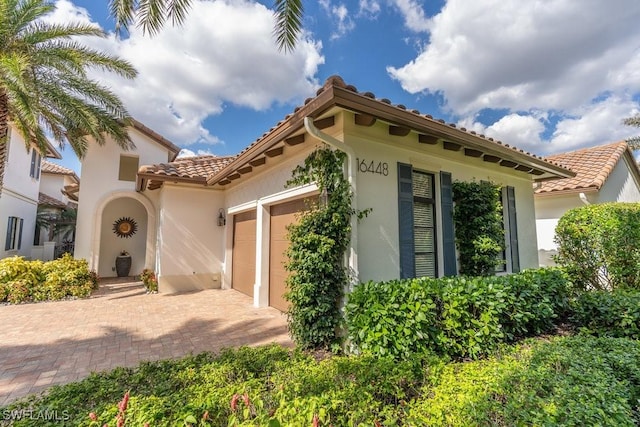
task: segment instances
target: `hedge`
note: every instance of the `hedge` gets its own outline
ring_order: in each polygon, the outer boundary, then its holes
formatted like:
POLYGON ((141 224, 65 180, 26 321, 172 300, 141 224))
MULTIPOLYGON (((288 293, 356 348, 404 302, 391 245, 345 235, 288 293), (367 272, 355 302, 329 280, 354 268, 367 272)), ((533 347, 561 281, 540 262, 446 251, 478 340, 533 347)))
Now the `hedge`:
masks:
POLYGON ((434 353, 455 358, 468 357, 475 358, 488 354, 502 343, 552 330, 558 320, 565 316, 568 306, 568 279, 563 270, 556 268, 528 270, 521 273, 507 276, 481 277, 424 278, 362 283, 349 295, 346 307, 346 322, 349 342, 353 351, 370 353, 382 356, 389 355, 399 359, 412 357, 416 354, 434 353))
POLYGON ((584 292, 571 301, 571 312, 570 323, 580 332, 597 336, 622 337, 640 339, 640 292, 623 290, 609 291, 601 291, 584 292))
POLYGON ((610 290, 619 288, 640 289, 640 204, 628 203, 607 203, 585 206, 567 211, 560 219, 556 228, 556 241, 558 248, 557 263, 565 267, 580 290, 610 290))

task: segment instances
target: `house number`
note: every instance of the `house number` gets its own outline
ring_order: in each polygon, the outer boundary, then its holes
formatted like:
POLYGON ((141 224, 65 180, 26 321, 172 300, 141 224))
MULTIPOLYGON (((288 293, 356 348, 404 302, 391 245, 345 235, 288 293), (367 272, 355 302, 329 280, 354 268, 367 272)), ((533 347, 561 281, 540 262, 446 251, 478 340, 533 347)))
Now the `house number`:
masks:
POLYGON ((370 161, 363 159, 356 158, 359 172, 364 173, 368 173, 379 174, 384 176, 388 176, 389 171, 388 170, 388 162, 376 162, 372 160, 370 161))

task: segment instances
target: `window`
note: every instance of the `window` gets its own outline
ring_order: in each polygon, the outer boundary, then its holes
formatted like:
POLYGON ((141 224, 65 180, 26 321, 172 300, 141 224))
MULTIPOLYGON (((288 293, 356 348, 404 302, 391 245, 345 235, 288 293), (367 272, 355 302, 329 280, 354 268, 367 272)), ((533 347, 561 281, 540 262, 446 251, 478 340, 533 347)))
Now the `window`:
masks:
POLYGON ((37 180, 40 176, 41 162, 41 156, 39 152, 34 148, 32 148, 31 151, 31 158, 30 177, 31 177, 37 180))
POLYGON ((136 156, 121 155, 120 158, 119 171, 119 175, 118 179, 122 181, 136 181, 136 176, 139 166, 139 158, 136 156))
POLYGON ((411 165, 398 163, 399 264, 401 278, 426 277, 439 277, 437 245, 438 238, 442 238, 443 257, 442 262, 444 269, 443 274, 448 276, 456 274, 455 244, 453 236, 451 174, 446 172, 440 172, 440 197, 442 224, 442 229, 439 236, 436 224, 436 174, 415 170, 411 165))
POLYGON ((419 171, 414 170, 412 173, 413 213, 414 220, 413 224, 414 236, 415 272, 416 277, 437 277, 436 238, 435 215, 434 175, 419 171))
POLYGON ((23 219, 21 218, 10 216, 8 219, 7 236, 6 234, 5 250, 19 250, 21 247, 21 239, 22 235, 23 219))

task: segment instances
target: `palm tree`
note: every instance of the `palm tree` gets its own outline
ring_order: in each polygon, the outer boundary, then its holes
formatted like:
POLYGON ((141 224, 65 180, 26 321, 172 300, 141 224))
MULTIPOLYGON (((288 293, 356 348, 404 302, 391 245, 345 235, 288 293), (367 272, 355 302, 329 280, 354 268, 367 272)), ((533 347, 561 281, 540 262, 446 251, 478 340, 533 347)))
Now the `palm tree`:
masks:
POLYGON ((89 36, 106 37, 105 33, 98 27, 82 24, 48 24, 41 19, 56 8, 46 0, 0 0, 0 188, 2 188, 9 121, 24 138, 27 145, 36 144, 41 152, 46 152, 47 134, 62 147, 67 141, 81 159, 86 152, 89 139, 103 145, 108 135, 122 148, 128 149, 134 147, 125 127, 130 118, 123 104, 109 88, 88 77, 87 71, 92 68, 113 72, 126 78, 133 78, 138 74, 130 63, 84 46, 72 38, 76 36, 89 36))
MULTIPOLYGON (((156 34, 168 20, 174 25, 182 24, 192 4, 192 0, 110 0, 110 8, 111 14, 116 20, 116 32, 120 32, 136 21, 145 33, 156 34)), ((274 29, 274 34, 279 49, 286 51, 292 51, 297 42, 302 26, 302 18, 304 13, 302 0, 275 0, 276 22, 274 29)))

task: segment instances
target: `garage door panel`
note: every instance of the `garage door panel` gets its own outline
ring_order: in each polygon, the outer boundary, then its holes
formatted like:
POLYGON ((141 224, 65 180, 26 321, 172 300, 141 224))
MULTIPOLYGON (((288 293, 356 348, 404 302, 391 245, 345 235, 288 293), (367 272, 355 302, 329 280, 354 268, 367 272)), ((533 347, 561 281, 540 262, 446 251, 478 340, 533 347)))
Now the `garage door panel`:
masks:
POLYGON ((297 222, 299 216, 299 212, 305 210, 307 205, 304 198, 271 207, 270 236, 270 256, 269 287, 269 305, 285 312, 289 306, 289 302, 285 300, 283 295, 286 291, 286 280, 289 275, 285 268, 285 264, 287 261, 286 251, 290 244, 288 237, 287 225, 297 222))
POLYGON ((234 216, 232 268, 232 288, 252 297, 255 279, 256 238, 256 210, 239 214, 234 216))

